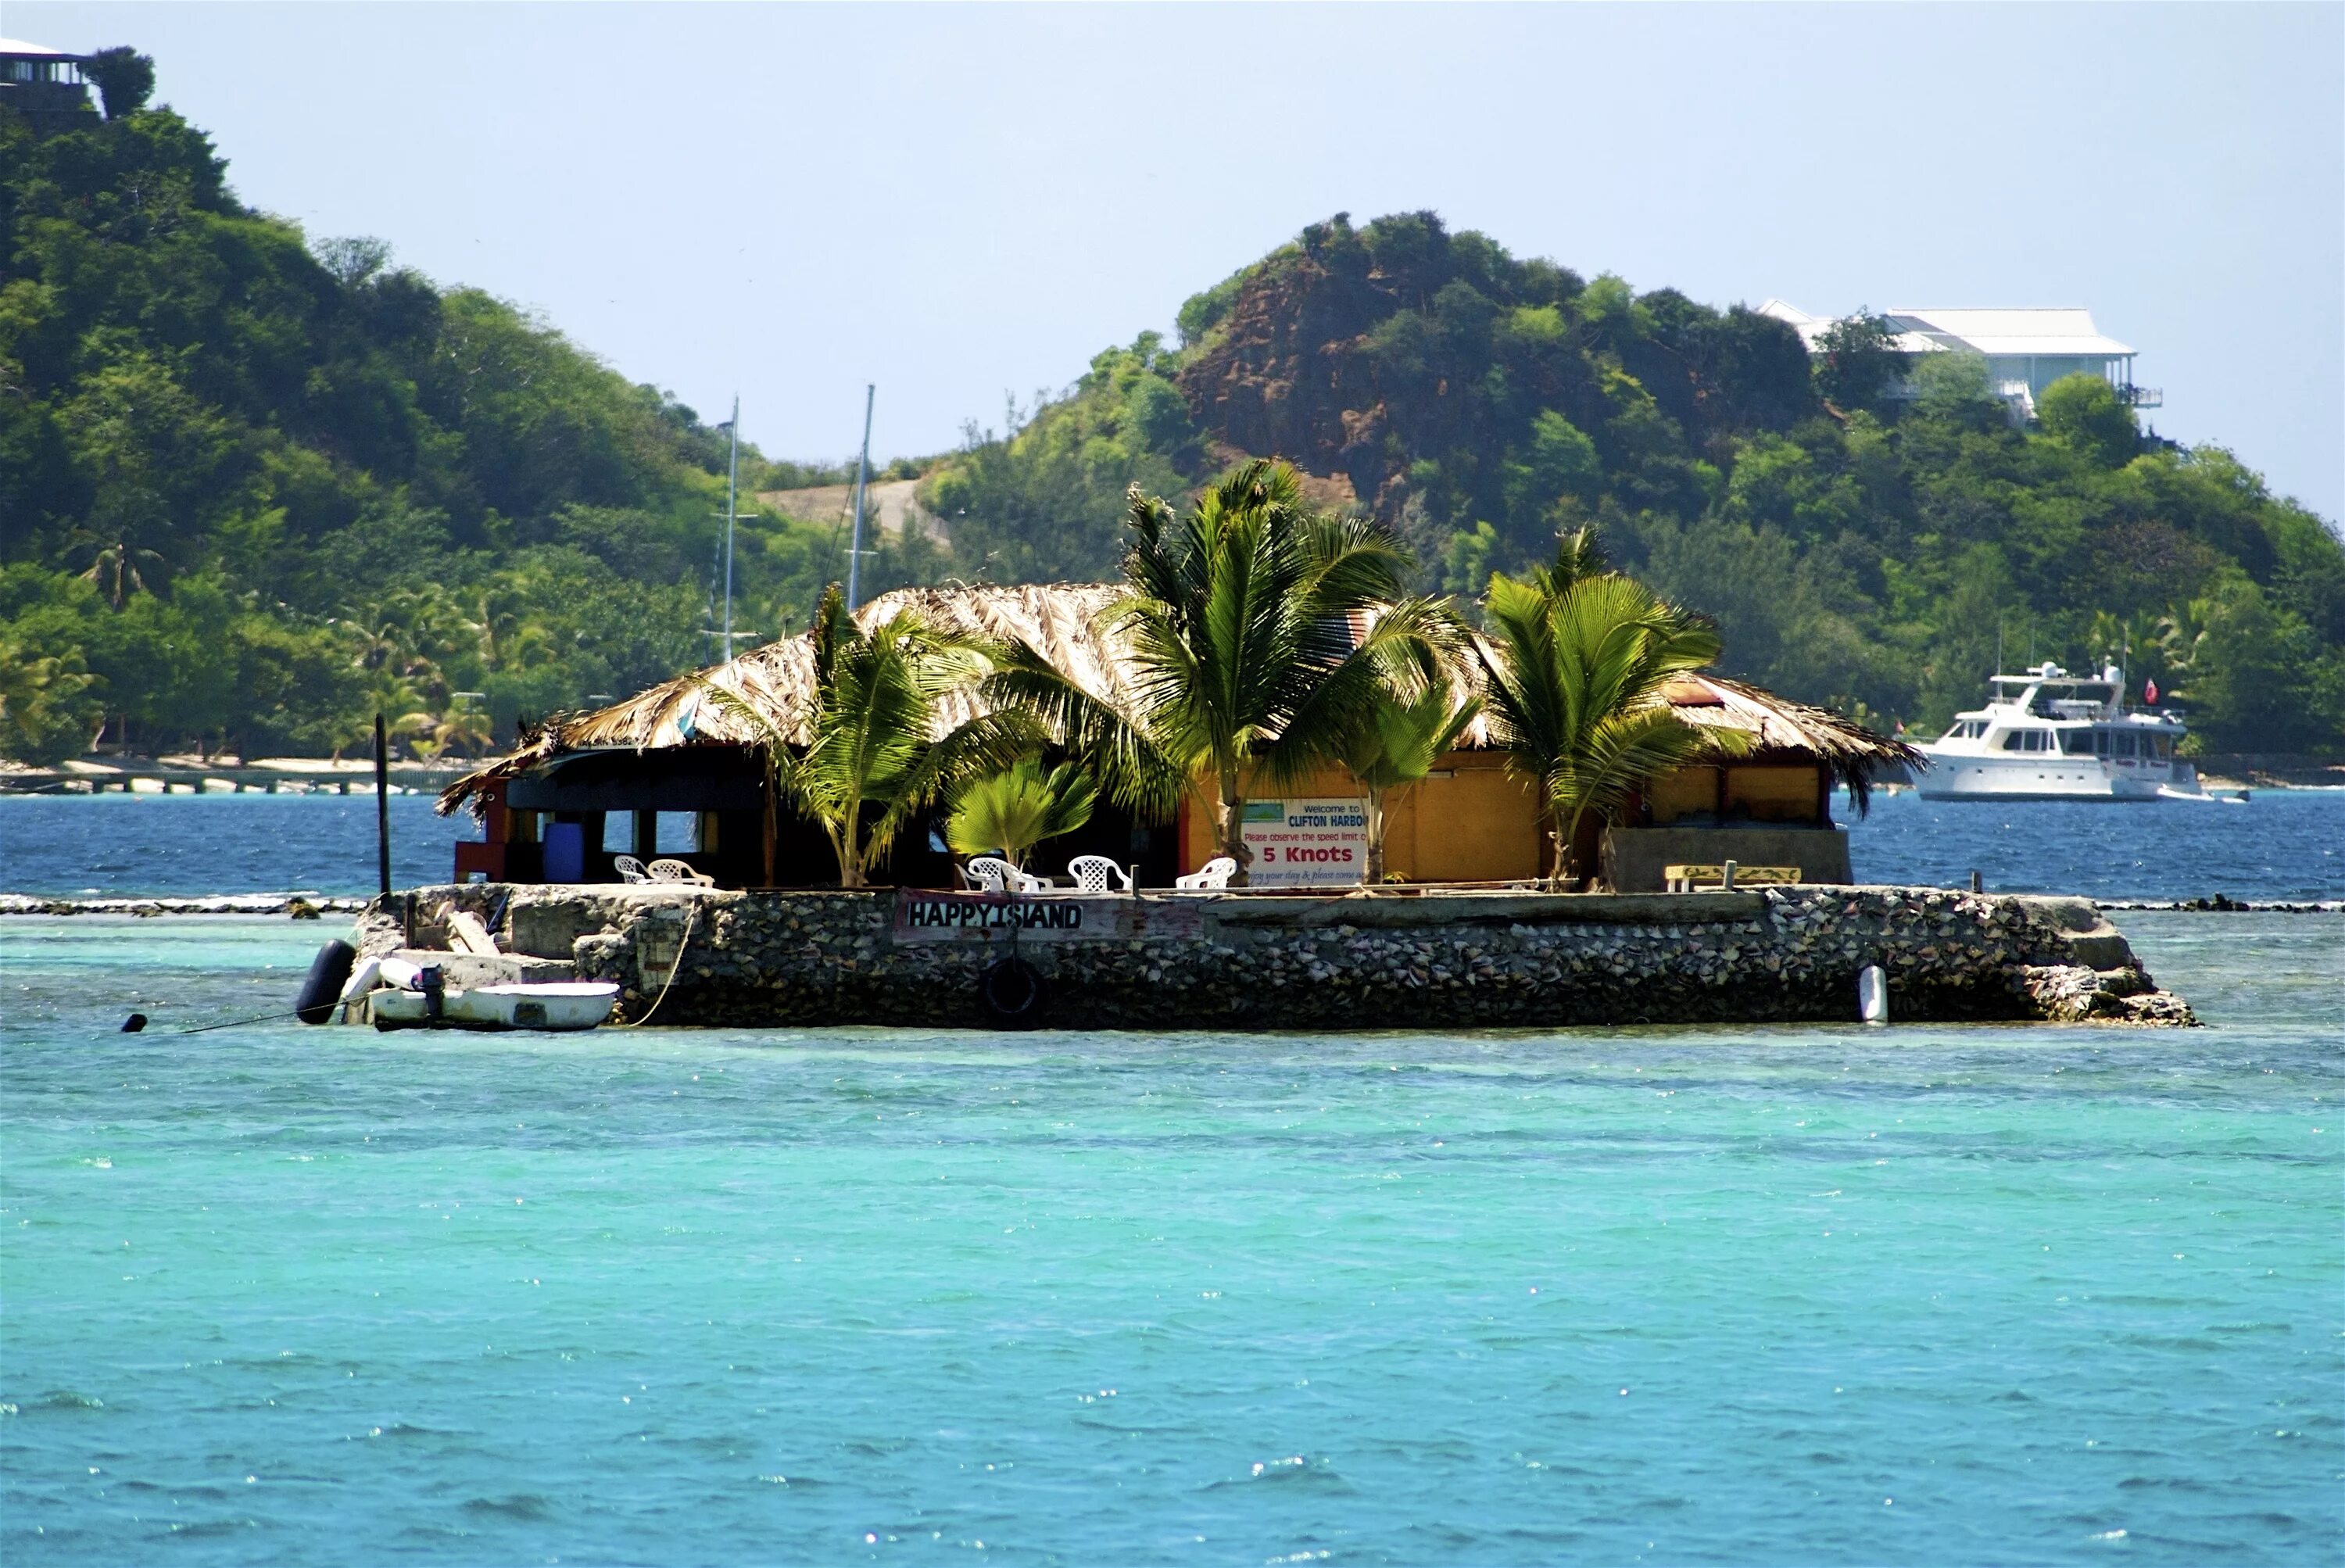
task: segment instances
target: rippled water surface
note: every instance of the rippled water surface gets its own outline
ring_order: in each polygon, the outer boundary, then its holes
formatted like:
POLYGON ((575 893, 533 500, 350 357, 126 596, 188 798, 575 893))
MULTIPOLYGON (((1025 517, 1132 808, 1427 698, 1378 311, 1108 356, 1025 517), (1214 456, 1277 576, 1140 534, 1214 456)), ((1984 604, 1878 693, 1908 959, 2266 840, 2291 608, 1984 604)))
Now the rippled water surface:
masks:
POLYGON ((183 1037, 165 1030, 284 1007, 320 929, 275 921, 0 921, 5 1338, 0 1345, 0 1553, 9 1563, 2304 1563, 2332 1558, 2345 1526, 2344 924, 2327 915, 2133 915, 2127 924, 2161 980, 2194 997, 2215 1026, 2160 1034, 1981 1027, 1269 1037, 655 1031, 533 1039, 262 1026, 183 1037), (114 1032, 133 1004, 156 1017, 147 1034, 114 1032))

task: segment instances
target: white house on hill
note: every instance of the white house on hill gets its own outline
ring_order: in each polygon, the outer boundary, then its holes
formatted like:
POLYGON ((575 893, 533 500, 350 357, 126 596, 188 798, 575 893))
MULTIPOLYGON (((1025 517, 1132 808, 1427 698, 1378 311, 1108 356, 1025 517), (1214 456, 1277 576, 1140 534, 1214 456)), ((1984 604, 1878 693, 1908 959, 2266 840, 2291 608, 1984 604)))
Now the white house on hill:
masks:
MULTIPOLYGON (((2086 308, 1894 308, 1883 312, 1894 332, 1893 348, 1908 355, 1960 351, 1974 352, 1986 359, 1991 386, 2023 417, 2033 418, 2037 396, 2054 382, 2078 372, 2103 377, 2133 407, 2162 407, 2162 391, 2136 386, 2132 372, 2136 350, 2098 331, 2086 308)), ((1769 299, 1758 311, 1791 324, 1812 352, 1837 319, 1812 315, 1781 300, 1769 299)), ((1899 386, 1891 396, 1912 396, 1911 386, 1899 386)))

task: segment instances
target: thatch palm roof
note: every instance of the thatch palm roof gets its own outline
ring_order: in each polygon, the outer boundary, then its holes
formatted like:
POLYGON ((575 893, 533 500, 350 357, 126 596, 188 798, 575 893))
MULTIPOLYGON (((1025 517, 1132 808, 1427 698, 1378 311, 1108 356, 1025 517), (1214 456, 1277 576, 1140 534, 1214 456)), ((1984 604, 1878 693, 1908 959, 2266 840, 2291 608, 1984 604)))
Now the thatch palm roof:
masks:
MULTIPOLYGON (((485 783, 527 771, 566 753, 587 750, 645 750, 692 745, 746 745, 764 739, 754 725, 708 696, 709 686, 729 692, 767 718, 793 743, 804 742, 815 677, 811 636, 803 634, 651 687, 624 702, 594 711, 555 716, 528 733, 514 752, 459 779, 439 799, 442 813, 468 801, 485 783)), ((909 609, 941 630, 1001 644, 1023 643, 1096 698, 1123 711, 1138 669, 1109 612, 1127 590, 1118 584, 911 587, 879 595, 854 614, 866 631, 909 609)), ((1912 748, 1824 710, 1797 704, 1755 687, 1703 673, 1678 677, 1665 693, 1681 719, 1700 728, 1740 729, 1754 737, 1752 753, 1812 756, 1857 789, 1883 764, 1918 759, 1912 748)), ((938 736, 988 709, 975 688, 965 688, 938 707, 938 736)), ((1459 739, 1460 750, 1487 749, 1495 743, 1486 718, 1477 718, 1459 739)))

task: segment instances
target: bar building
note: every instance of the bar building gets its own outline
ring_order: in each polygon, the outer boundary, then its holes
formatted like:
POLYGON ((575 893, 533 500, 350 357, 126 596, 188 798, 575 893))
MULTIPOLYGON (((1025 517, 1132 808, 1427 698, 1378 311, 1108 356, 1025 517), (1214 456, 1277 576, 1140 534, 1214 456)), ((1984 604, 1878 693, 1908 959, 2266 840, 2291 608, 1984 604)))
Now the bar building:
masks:
MULTIPOLYGON (((815 677, 811 640, 803 635, 659 685, 611 708, 553 718, 530 734, 514 752, 464 777, 442 795, 442 812, 466 806, 482 818, 484 840, 456 846, 455 881, 610 882, 617 854, 679 857, 725 887, 834 886, 837 862, 821 830, 769 797, 753 728, 707 695, 715 685, 766 715, 785 735, 800 734, 815 677)), ((1837 785, 1861 804, 1876 770, 1915 759, 1908 748, 1833 715, 1723 677, 1694 673, 1676 679, 1663 694, 1684 723, 1747 736, 1739 755, 1716 754, 1657 780, 1633 799, 1619 825, 1585 824, 1578 859, 1619 891, 1660 891, 1665 864, 1797 866, 1804 882, 1850 882, 1847 835, 1831 816, 1837 785)), ((1545 875, 1550 858, 1538 804, 1480 719, 1423 781, 1387 802, 1386 876, 1415 883, 1528 881, 1545 875)), ((1120 708, 1133 669, 1106 612, 1125 591, 1116 584, 903 589, 878 596, 855 614, 867 629, 907 607, 954 632, 1028 645, 1096 699, 1120 708)), ((1172 822, 1141 822, 1103 799, 1085 828, 1039 847, 1030 870, 1061 874, 1072 856, 1097 852, 1136 869, 1139 886, 1165 886, 1218 853, 1213 819, 1191 798, 1172 822)), ((1248 809, 1247 842, 1345 845, 1363 792, 1341 769, 1326 768, 1248 809)), ((941 807, 930 821, 903 834, 873 880, 921 888, 954 885, 953 860, 941 840, 941 807)), ((1359 881, 1361 867, 1331 849, 1284 871, 1256 850, 1254 885, 1339 886, 1359 881)), ((949 699, 938 720, 946 729, 983 710, 973 691, 949 699)))

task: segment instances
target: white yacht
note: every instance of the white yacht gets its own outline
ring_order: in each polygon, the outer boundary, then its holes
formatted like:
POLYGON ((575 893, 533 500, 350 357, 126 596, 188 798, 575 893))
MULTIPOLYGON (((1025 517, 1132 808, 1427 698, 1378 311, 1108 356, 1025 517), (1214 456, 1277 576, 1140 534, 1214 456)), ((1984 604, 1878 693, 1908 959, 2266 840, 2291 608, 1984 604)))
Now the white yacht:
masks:
POLYGON ((1986 708, 1964 713, 1939 740, 1918 746, 1931 764, 1914 779, 1919 795, 1927 799, 2038 799, 2149 801, 2164 799, 2208 799, 2192 763, 2174 755, 2187 728, 2170 710, 2126 709, 2123 672, 2112 664, 2096 676, 2072 675, 2048 661, 2017 675, 1995 675, 1986 708))

